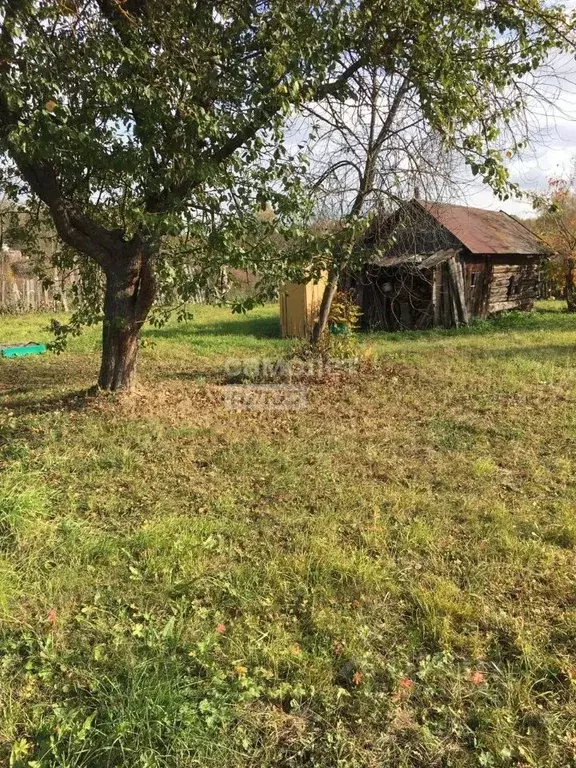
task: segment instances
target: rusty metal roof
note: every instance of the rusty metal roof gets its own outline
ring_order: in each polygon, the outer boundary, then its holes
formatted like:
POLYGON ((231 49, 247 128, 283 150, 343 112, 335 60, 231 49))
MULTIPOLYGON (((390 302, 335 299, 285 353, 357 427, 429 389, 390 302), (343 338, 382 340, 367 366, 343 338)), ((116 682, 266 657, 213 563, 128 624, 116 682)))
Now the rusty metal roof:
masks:
POLYGON ((420 206, 453 235, 473 254, 506 254, 529 255, 547 255, 549 251, 540 239, 516 219, 502 211, 492 211, 476 208, 440 203, 433 203, 420 200, 412 201, 420 206))

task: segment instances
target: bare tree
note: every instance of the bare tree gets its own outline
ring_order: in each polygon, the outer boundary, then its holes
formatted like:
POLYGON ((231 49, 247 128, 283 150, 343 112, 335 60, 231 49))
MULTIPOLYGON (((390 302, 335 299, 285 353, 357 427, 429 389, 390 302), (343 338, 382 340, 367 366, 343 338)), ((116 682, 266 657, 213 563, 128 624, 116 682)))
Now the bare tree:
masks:
POLYGON ((443 149, 440 135, 430 128, 419 105, 416 89, 411 83, 409 74, 387 76, 376 70, 364 70, 354 75, 351 99, 343 104, 329 100, 308 110, 311 118, 316 121, 318 137, 313 148, 311 172, 318 218, 338 219, 342 225, 342 238, 329 268, 328 280, 313 333, 313 341, 317 342, 326 329, 331 306, 343 269, 351 266, 358 229, 354 223, 371 211, 384 211, 397 201, 422 193, 436 199, 445 198, 447 189, 453 188, 455 156, 443 149))

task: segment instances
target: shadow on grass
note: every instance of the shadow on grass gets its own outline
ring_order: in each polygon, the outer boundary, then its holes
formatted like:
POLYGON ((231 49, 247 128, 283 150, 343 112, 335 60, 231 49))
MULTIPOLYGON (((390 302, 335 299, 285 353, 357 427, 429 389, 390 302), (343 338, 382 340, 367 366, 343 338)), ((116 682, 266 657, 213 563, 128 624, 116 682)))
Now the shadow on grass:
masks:
POLYGON ((148 328, 143 332, 143 336, 153 339, 180 340, 197 336, 251 336, 257 338, 280 338, 279 320, 275 317, 253 317, 249 315, 233 316, 228 320, 203 324, 194 322, 169 326, 161 328, 148 328))
POLYGON ((91 387, 88 389, 82 389, 64 393, 54 394, 47 396, 40 393, 36 396, 31 396, 26 398, 14 400, 8 404, 9 410, 16 415, 25 415, 46 413, 55 411, 76 412, 84 410, 89 401, 95 397, 97 393, 97 387, 91 387))
POLYGON ((475 336, 488 336, 511 332, 518 333, 525 333, 541 331, 547 331, 551 333, 576 332, 576 315, 565 311, 537 308, 530 312, 515 311, 506 313, 487 319, 475 319, 467 326, 456 328, 438 328, 414 331, 416 330, 387 331, 379 330, 362 332, 362 336, 367 339, 392 341, 429 340, 475 336))
POLYGON ((0 360, 0 411, 9 410, 18 413, 33 413, 50 411, 55 409, 76 410, 82 407, 82 400, 88 396, 91 386, 95 383, 97 374, 97 362, 92 358, 84 355, 78 356, 67 354, 61 357, 48 354, 40 359, 0 360))
POLYGON ((81 384, 83 380, 90 381, 96 379, 98 363, 89 357, 69 355, 61 357, 49 353, 40 360, 19 359, 0 361, 0 397, 27 393, 35 390, 61 387, 66 388, 71 385, 81 384))
POLYGON ((516 358, 520 358, 536 362, 557 362, 563 365, 572 363, 576 363, 576 346, 557 344, 555 345, 527 346, 511 346, 492 348, 470 349, 469 354, 474 357, 483 359, 494 358, 504 358, 510 360, 516 358))

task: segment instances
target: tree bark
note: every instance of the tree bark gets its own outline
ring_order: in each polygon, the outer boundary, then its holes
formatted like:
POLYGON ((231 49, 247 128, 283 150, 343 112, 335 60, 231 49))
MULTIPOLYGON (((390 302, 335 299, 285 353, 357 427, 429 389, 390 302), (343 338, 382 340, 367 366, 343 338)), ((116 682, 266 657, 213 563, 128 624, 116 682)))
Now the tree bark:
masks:
POLYGON ((101 389, 111 391, 130 391, 134 386, 141 328, 153 303, 155 291, 155 281, 149 255, 145 255, 140 248, 137 254, 128 258, 123 253, 112 268, 106 272, 106 288, 104 306, 103 341, 102 358, 98 384, 101 389))
POLYGON ((333 299, 338 287, 338 274, 334 268, 330 268, 327 284, 324 289, 318 317, 312 332, 312 343, 317 345, 321 339, 327 327, 333 299))
POLYGON ((569 258, 566 265, 566 277, 565 294, 568 312, 572 313, 576 313, 576 259, 572 258, 569 258))

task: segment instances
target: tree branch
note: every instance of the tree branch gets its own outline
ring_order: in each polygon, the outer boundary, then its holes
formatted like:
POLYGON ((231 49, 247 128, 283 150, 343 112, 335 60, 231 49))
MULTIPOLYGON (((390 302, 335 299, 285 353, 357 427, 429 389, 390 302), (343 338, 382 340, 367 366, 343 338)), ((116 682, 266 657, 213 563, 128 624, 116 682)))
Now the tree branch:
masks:
MULTIPOLYGON (((350 211, 350 217, 358 216, 361 212, 362 208, 370 189, 373 187, 374 179, 376 172, 376 165, 379 155, 392 127, 394 121, 404 98, 410 87, 410 73, 407 73, 404 78, 394 97, 388 113, 373 144, 369 148, 366 159, 365 169, 358 192, 350 211)), ((371 107, 375 110, 377 106, 374 101, 371 107)))
MULTIPOLYGON (((268 102, 257 109, 249 122, 223 144, 202 159, 204 163, 219 164, 224 162, 262 130, 279 111, 282 105, 282 100, 274 94, 268 93, 268 102)), ((165 190, 159 195, 148 199, 146 203, 146 210, 151 213, 162 213, 167 207, 170 200, 173 196, 183 198, 202 182, 189 177, 180 184, 165 190)), ((365 63, 363 58, 359 57, 356 61, 352 62, 337 78, 329 83, 321 85, 311 94, 310 101, 318 101, 336 93, 344 86, 365 63)))
POLYGON ((29 184, 31 190, 49 209, 58 233, 62 240, 72 247, 96 261, 107 273, 118 259, 118 252, 127 245, 119 232, 109 230, 96 222, 77 208, 71 201, 65 200, 59 185, 54 169, 49 164, 32 162, 14 152, 13 156, 25 181, 29 184))

